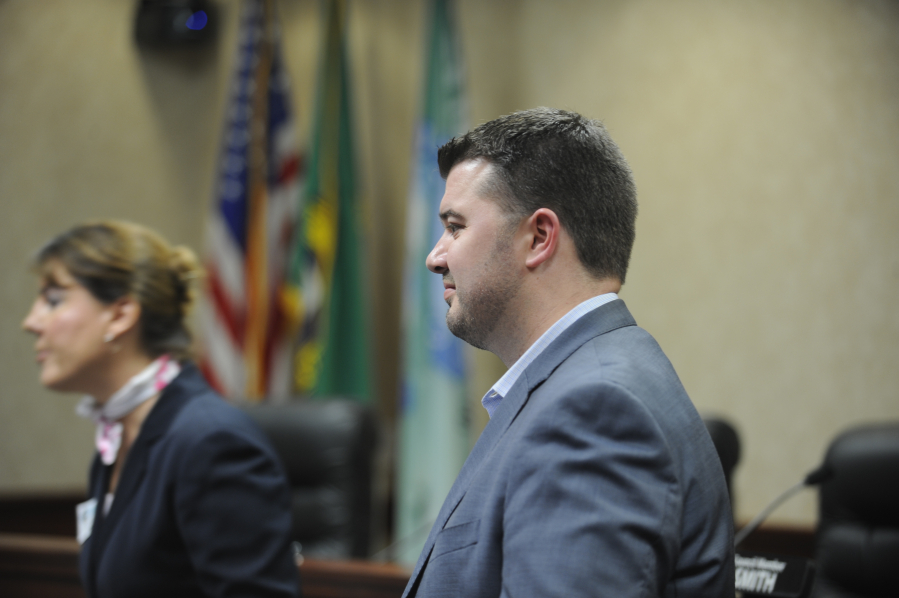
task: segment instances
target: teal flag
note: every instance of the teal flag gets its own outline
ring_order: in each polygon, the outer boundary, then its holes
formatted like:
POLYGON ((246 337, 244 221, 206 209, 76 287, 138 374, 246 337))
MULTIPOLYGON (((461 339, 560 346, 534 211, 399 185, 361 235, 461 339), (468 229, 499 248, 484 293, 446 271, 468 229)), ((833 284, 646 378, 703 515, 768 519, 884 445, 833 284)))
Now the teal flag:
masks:
POLYGON ((396 496, 397 503, 394 558, 401 562, 414 564, 442 504, 469 451, 468 424, 463 343, 448 331, 445 321, 447 306, 443 298, 442 277, 427 271, 424 260, 443 231, 437 210, 445 188, 437 166, 437 148, 452 137, 465 131, 465 107, 461 59, 453 21, 452 3, 448 0, 434 0, 431 10, 422 114, 418 123, 407 218, 403 308, 403 370, 396 496))
POLYGON ((294 364, 294 386, 297 391, 317 397, 340 395, 366 402, 371 401, 369 322, 364 291, 360 215, 354 184, 354 165, 345 40, 346 16, 346 0, 329 0, 324 4, 326 25, 306 183, 289 278, 290 284, 285 296, 298 338, 294 364))

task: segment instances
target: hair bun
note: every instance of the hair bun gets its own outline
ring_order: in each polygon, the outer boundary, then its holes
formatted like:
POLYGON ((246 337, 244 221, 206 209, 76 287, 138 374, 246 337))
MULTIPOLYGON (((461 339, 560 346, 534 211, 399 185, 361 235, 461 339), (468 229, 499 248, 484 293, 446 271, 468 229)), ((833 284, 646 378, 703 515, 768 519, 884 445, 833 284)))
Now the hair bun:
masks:
POLYGON ((195 253, 188 247, 179 245, 171 248, 169 259, 169 267, 172 274, 178 281, 180 287, 179 299, 183 306, 191 305, 193 298, 191 291, 192 282, 201 275, 201 268, 195 253))
POLYGON ((201 275, 201 270, 198 259, 193 251, 188 247, 179 245, 172 247, 169 259, 169 265, 173 272, 185 283, 197 278, 201 275))

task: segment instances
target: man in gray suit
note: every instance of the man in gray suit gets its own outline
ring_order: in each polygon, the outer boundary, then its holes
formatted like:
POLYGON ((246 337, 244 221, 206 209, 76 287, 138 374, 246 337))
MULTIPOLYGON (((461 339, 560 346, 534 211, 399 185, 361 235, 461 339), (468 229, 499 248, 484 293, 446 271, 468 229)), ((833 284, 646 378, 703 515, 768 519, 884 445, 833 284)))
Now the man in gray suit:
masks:
POLYGON ((503 116, 445 144, 437 157, 447 187, 438 214, 446 229, 426 261, 429 269, 443 277, 449 330, 467 342, 497 354, 510 369, 482 400, 491 418, 444 503, 404 594, 421 597, 640 596, 717 597, 734 595, 732 515, 719 459, 703 424, 667 358, 650 335, 638 327, 617 293, 624 281, 634 236, 637 199, 629 167, 602 125, 574 113, 543 108, 503 116))

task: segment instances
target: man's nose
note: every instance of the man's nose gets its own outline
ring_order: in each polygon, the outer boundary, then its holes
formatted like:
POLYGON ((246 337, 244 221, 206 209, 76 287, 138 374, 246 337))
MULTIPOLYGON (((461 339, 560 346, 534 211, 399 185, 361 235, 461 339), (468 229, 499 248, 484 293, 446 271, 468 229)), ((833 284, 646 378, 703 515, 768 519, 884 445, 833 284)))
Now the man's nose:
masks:
POLYGON ((426 264, 429 270, 434 273, 441 274, 445 273, 448 269, 446 262, 446 244, 443 238, 441 237, 427 257, 426 260, 426 264))

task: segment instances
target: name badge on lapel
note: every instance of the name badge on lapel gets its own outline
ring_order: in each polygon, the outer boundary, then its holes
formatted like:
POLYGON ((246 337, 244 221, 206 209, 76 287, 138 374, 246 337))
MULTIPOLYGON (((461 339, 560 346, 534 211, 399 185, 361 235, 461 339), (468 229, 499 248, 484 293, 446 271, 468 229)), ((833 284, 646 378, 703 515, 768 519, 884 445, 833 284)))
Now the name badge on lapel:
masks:
POLYGON ((98 499, 92 498, 76 505, 77 539, 81 545, 90 537, 94 522, 98 499))

